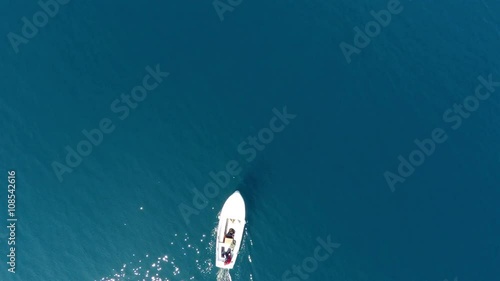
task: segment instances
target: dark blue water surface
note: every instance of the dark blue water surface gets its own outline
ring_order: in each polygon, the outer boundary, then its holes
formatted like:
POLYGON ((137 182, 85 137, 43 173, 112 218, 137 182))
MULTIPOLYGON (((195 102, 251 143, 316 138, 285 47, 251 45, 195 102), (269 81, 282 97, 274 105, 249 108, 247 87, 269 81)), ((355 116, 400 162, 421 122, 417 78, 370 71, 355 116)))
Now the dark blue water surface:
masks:
POLYGON ((0 280, 216 280, 217 269, 213 264, 216 216, 228 196, 238 188, 246 199, 247 225, 241 253, 231 273, 233 280, 306 280, 305 275, 293 274, 293 267, 313 256, 321 238, 341 245, 307 274, 308 280, 369 281, 479 281, 495 281, 500 279, 500 128, 500 86, 493 86, 489 97, 480 101, 466 118, 455 113, 443 119, 446 111, 475 93, 480 77, 500 82, 500 5, 498 1, 400 1, 400 10, 365 47, 350 56, 349 64, 339 45, 343 42, 354 46, 355 27, 363 28, 374 18, 369 12, 388 8, 388 0, 297 1, 243 1, 220 19, 211 1, 121 1, 117 3, 69 1, 16 52, 8 38, 9 31, 22 36, 23 16, 31 20, 41 8, 36 2, 10 1, 1 4, 4 40, 0 48, 1 75, 0 114, 0 173, 4 175, 0 203, 2 224, 7 225, 7 170, 16 170, 16 274, 8 272, 8 228, 1 228, 0 280), (210 172, 223 170, 231 159, 237 162, 242 171, 186 221, 178 207, 183 205, 193 207, 193 188, 200 190, 211 180, 210 172), (399 155, 406 159, 417 147, 413 140, 429 139, 436 128, 441 128, 447 136, 403 182, 396 182, 392 192, 383 173, 398 175, 399 155), (59 179, 52 165, 66 165, 67 147, 74 150, 85 137, 81 131, 99 128, 103 118, 114 130, 103 134, 102 141, 59 179), (248 161, 249 155, 237 151, 240 144, 269 126, 276 109, 296 116, 248 161), (170 73, 133 108, 116 109, 127 104, 120 97, 143 83, 148 67, 170 73))

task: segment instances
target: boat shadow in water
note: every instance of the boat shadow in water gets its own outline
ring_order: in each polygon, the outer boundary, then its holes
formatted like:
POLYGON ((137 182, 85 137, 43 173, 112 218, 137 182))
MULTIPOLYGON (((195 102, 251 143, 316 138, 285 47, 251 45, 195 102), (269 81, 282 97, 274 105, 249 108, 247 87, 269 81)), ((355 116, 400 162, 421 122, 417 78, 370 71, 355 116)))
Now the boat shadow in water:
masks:
POLYGON ((256 207, 255 204, 260 192, 260 188, 262 184, 262 180, 256 174, 252 173, 247 173, 244 177, 242 181, 237 188, 240 192, 245 201, 247 212, 247 217, 251 213, 250 210, 252 210, 256 207))
POLYGON ((240 183, 237 187, 245 201, 246 208, 247 214, 247 221, 251 221, 253 213, 252 210, 256 210, 257 206, 256 205, 259 199, 261 199, 261 194, 263 194, 265 188, 268 188, 268 184, 270 181, 272 174, 270 171, 272 171, 267 162, 261 162, 256 165, 250 169, 243 175, 240 183))

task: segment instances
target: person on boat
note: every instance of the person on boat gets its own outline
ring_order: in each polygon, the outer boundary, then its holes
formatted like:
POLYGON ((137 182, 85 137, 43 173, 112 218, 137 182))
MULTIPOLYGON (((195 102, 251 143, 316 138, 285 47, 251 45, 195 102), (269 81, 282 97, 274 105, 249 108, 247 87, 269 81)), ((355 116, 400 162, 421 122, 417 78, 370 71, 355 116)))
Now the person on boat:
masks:
POLYGON ((225 260, 224 265, 229 265, 227 264, 231 263, 232 258, 231 249, 228 249, 228 250, 225 254, 226 259, 225 260))
POLYGON ((222 247, 222 257, 224 257, 229 254, 230 255, 232 250, 230 249, 232 248, 228 248, 227 251, 224 251, 224 247, 222 247))
POLYGON ((229 238, 233 239, 234 237, 235 230, 232 228, 231 227, 225 237, 228 238, 229 238))

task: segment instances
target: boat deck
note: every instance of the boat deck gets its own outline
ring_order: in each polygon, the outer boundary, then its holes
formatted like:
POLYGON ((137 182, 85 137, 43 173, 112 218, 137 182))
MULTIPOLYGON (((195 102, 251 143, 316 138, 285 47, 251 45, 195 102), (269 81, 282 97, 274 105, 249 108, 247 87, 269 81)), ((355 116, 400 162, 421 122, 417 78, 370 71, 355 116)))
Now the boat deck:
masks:
POLYGON ((227 218, 225 223, 221 223, 218 233, 217 254, 216 264, 218 267, 229 268, 233 267, 239 252, 239 249, 241 245, 241 241, 243 234, 245 222, 241 220, 227 218), (224 251, 227 251, 230 247, 232 251, 232 259, 230 263, 224 266, 225 258, 226 257, 222 257, 222 247, 224 247, 224 251), (233 238, 226 238, 226 233, 232 228, 236 231, 233 238))

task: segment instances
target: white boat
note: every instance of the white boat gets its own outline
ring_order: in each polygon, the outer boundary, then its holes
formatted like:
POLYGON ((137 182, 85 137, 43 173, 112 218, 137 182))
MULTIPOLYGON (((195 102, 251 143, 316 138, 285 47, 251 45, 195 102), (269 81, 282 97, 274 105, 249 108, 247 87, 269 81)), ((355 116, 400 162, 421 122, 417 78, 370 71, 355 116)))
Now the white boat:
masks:
POLYGON ((217 231, 216 250, 216 266, 223 269, 232 269, 237 259, 242 241, 245 223, 245 203, 239 191, 235 191, 225 202, 219 216, 219 223, 217 231))

